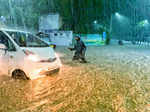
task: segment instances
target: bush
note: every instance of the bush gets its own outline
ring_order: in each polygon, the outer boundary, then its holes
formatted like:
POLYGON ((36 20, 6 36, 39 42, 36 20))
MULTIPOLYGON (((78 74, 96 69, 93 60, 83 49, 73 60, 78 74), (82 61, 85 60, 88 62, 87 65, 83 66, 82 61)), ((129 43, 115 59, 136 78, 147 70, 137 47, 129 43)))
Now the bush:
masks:
POLYGON ((105 32, 107 33, 107 35, 105 43, 107 45, 111 44, 110 43, 111 38, 111 34, 109 32, 105 32))
POLYGON ((106 38, 105 44, 108 45, 110 44, 110 37, 106 38))

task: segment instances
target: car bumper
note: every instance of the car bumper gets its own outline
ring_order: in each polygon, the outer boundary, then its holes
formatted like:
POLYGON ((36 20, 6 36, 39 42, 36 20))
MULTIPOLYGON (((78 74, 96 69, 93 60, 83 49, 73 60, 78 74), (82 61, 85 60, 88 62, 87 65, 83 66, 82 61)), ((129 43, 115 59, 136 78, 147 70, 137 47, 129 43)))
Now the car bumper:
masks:
POLYGON ((53 69, 43 70, 38 74, 41 75, 48 75, 46 76, 51 75, 57 73, 60 71, 60 68, 57 68, 53 69))
POLYGON ((59 72, 59 71, 61 67, 61 63, 59 59, 58 58, 55 62, 49 63, 26 63, 25 66, 26 64, 25 69, 27 76, 31 79, 35 79, 40 77, 44 77, 44 76, 53 74, 54 73, 59 72))

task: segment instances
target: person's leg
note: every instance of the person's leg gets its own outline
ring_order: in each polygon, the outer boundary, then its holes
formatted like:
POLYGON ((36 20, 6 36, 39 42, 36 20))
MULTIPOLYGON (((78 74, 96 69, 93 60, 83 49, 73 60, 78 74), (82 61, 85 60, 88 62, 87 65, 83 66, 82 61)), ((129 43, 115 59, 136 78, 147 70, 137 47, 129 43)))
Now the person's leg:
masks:
POLYGON ((81 62, 86 63, 87 62, 85 58, 85 55, 86 49, 83 49, 80 55, 81 62))
POLYGON ((79 60, 79 54, 80 53, 76 52, 75 53, 72 60, 74 61, 75 60, 79 60))

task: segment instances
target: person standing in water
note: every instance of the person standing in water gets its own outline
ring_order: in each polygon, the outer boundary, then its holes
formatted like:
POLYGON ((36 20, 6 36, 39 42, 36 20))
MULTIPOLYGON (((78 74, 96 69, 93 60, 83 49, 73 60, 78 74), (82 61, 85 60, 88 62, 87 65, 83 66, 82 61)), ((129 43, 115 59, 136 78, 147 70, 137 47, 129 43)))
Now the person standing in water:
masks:
POLYGON ((73 62, 75 60, 79 60, 81 63, 87 63, 87 60, 86 62, 85 57, 86 47, 83 41, 81 40, 79 36, 77 36, 75 37, 76 43, 74 46, 74 48, 68 48, 72 51, 75 51, 73 58, 73 62), (80 61, 80 60, 81 60, 82 61, 80 61))

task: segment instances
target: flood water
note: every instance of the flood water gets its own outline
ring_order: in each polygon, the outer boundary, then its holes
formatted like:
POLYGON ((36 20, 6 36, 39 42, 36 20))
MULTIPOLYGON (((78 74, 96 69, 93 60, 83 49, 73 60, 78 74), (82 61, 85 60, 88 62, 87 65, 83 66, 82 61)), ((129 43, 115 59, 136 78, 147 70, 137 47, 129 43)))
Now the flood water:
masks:
POLYGON ((137 46, 102 46, 100 47, 89 47, 87 52, 87 56, 88 64, 82 64, 71 61, 73 54, 64 47, 62 48, 57 48, 57 52, 61 58, 63 65, 61 70, 59 74, 55 74, 51 76, 46 77, 34 80, 25 81, 23 80, 15 80, 7 76, 0 76, 0 112, 80 112, 130 112, 134 111, 143 112, 149 112, 150 96, 150 81, 149 77, 150 71, 149 67, 150 65, 150 53, 149 48, 140 48, 137 46))

